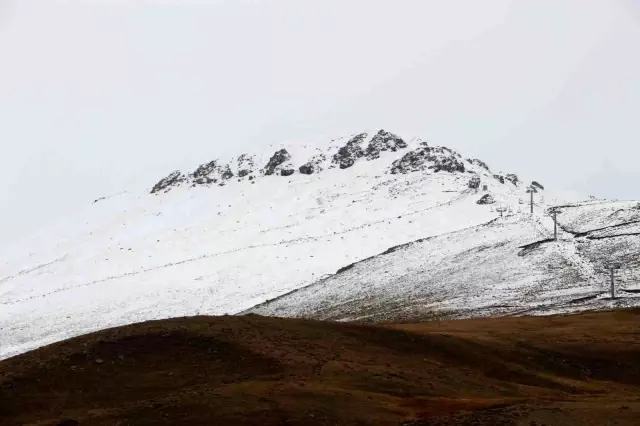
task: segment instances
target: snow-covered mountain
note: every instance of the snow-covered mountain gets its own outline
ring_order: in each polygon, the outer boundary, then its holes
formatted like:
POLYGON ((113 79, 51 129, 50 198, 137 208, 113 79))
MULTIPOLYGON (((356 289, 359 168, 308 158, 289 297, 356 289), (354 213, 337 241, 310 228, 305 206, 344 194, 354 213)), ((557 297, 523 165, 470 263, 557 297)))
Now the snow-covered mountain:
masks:
MULTIPOLYGON (((479 159, 466 159, 450 148, 433 146, 419 139, 405 139, 383 130, 337 138, 270 146, 267 151, 211 160, 190 171, 175 171, 141 192, 129 191, 110 197, 100 197, 49 231, 4 248, 0 273, 0 358, 65 338, 107 327, 151 319, 200 314, 235 314, 255 308, 253 312, 348 319, 399 319, 443 312, 459 315, 524 311, 564 300, 588 297, 604 289, 604 279, 595 265, 597 257, 608 251, 632 264, 638 253, 637 203, 590 202, 563 207, 561 242, 530 244, 549 237, 552 220, 543 214, 547 207, 578 200, 536 182, 534 215, 528 214, 529 184, 514 174, 495 171, 479 159)), ((562 309, 581 309, 583 305, 573 304, 562 309)))

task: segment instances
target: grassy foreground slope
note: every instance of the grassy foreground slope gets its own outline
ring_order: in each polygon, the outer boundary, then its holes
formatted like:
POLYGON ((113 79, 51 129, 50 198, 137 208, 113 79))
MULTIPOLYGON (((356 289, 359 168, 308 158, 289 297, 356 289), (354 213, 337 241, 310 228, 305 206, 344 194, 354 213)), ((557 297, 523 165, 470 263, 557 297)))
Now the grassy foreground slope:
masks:
POLYGON ((71 425, 236 425, 452 425, 572 425, 639 424, 640 402, 640 309, 562 316, 479 319, 377 326, 251 316, 196 317, 147 322, 103 331, 61 342, 0 362, 0 425, 71 425))

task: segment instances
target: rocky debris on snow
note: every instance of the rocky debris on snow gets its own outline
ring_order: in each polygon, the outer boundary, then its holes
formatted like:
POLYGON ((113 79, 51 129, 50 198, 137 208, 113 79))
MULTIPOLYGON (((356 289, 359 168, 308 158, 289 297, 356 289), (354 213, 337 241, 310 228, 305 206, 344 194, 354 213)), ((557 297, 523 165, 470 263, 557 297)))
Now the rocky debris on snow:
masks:
POLYGON ((237 159, 237 168, 238 172, 237 173, 240 178, 247 176, 252 173, 255 169, 255 161, 254 157, 248 154, 241 154, 237 159))
POLYGON ((460 155, 446 147, 430 147, 426 145, 409 152, 399 159, 393 162, 390 170, 391 174, 406 173, 417 171, 432 170, 435 172, 443 171, 450 172, 465 172, 465 167, 460 155))
POLYGON ((477 204, 482 205, 494 204, 496 202, 495 201, 494 197, 490 194, 485 194, 476 202, 477 204))
POLYGON ((341 147, 333 157, 332 162, 334 166, 338 165, 342 169, 350 168, 357 160, 365 155, 365 152, 361 146, 361 143, 365 140, 368 135, 367 133, 362 133, 355 136, 348 141, 345 146, 341 147))
POLYGON ((371 139, 366 149, 365 155, 369 161, 380 157, 380 152, 385 151, 390 151, 395 152, 399 149, 407 148, 407 144, 403 139, 392 133, 381 130, 371 139))
POLYGON ((475 165, 483 168, 488 171, 490 171, 489 166, 483 161, 479 159, 467 159, 467 161, 473 165, 475 165))
POLYGON ((504 184, 505 182, 505 177, 501 175, 497 174, 494 174, 493 177, 501 183, 504 184))
POLYGON ((273 174, 279 169, 280 169, 283 164, 287 162, 291 159, 291 155, 289 153, 286 149, 281 149, 275 152, 263 170, 264 174, 268 176, 273 174))
POLYGON ((541 190, 544 190, 544 186, 540 184, 540 183, 536 181, 532 181, 531 186, 535 187, 541 190))
POLYGON ((228 164, 220 164, 216 159, 208 163, 202 164, 196 168, 196 169, 190 176, 192 179, 192 186, 199 185, 206 185, 214 183, 222 183, 226 180, 231 179, 234 175, 228 164))
POLYGON ((505 177, 506 180, 511 182, 513 185, 517 186, 520 181, 519 180, 518 176, 514 174, 507 174, 505 177))
POLYGON ((322 171, 322 163, 326 160, 326 156, 322 153, 320 153, 315 155, 306 163, 299 168, 300 173, 308 175, 322 171))
POLYGON ((471 178, 468 183, 468 187, 471 189, 480 189, 481 179, 480 177, 476 175, 471 178))
POLYGON ((159 181, 152 189, 150 193, 153 194, 162 191, 168 192, 171 188, 179 185, 185 181, 186 177, 178 169, 159 181))

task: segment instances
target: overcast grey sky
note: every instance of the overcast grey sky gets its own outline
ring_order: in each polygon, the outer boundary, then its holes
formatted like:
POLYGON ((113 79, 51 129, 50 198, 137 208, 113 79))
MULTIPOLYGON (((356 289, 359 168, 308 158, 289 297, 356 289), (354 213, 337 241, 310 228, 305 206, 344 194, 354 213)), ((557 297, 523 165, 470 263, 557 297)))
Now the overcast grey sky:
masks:
POLYGON ((367 128, 382 128, 404 135, 419 136, 489 162, 492 167, 531 176, 550 186, 579 190, 602 197, 640 199, 640 1, 632 0, 459 0, 294 0, 270 1, 0 0, 0 240, 70 211, 78 204, 124 189, 133 181, 153 182, 176 167, 209 160, 218 154, 262 144, 323 134, 339 135, 367 128))

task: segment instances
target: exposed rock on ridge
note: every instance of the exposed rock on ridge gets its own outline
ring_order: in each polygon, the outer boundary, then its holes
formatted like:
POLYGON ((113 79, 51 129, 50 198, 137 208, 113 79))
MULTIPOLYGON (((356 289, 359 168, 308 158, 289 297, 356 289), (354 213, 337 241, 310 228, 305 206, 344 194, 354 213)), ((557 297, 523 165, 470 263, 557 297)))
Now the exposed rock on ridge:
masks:
POLYGON ((211 161, 211 162, 200 165, 190 176, 192 179, 192 186, 199 185, 205 185, 213 183, 220 183, 233 177, 234 175, 228 164, 221 164, 216 160, 211 161))
POLYGON ((299 168, 299 173, 309 175, 317 172, 321 172, 322 168, 321 164, 326 160, 326 156, 321 152, 315 155, 306 163, 299 168))
POLYGON ((173 187, 178 185, 186 180, 186 177, 178 170, 176 170, 168 175, 168 176, 162 179, 152 188, 151 193, 152 194, 165 190, 165 192, 169 191, 173 187))
POLYGON ((380 152, 385 151, 390 151, 395 152, 399 149, 407 148, 407 144, 403 139, 392 133, 380 130, 370 141, 365 154, 368 160, 376 159, 380 157, 380 152))
MULTIPOLYGON (((367 133, 361 133, 353 136, 341 147, 332 146, 326 149, 317 148, 311 157, 299 158, 294 159, 292 154, 286 149, 278 149, 268 160, 263 168, 255 167, 258 161, 254 155, 243 154, 234 159, 228 164, 215 160, 201 165, 192 173, 186 174, 176 171, 161 180, 152 188, 151 193, 170 190, 183 184, 193 186, 225 185, 230 178, 237 177, 238 182, 248 180, 255 184, 255 178, 261 176, 290 176, 298 172, 303 175, 317 174, 327 168, 335 168, 346 169, 352 167, 361 157, 371 161, 381 158, 381 152, 396 152, 409 147, 409 143, 394 133, 379 129, 370 140, 367 133)), ((446 147, 430 147, 426 142, 413 138, 410 143, 414 148, 392 163, 386 171, 395 174, 404 174, 420 171, 459 173, 468 172, 477 176, 487 175, 489 168, 485 162, 476 158, 464 160, 457 152, 446 147)), ((492 176, 502 184, 509 183, 518 186, 521 180, 514 174, 493 174, 492 176)), ((468 183, 468 188, 477 189, 482 186, 476 179, 468 183)))
POLYGON ((264 174, 268 176, 274 174, 278 170, 280 170, 282 165, 287 162, 291 159, 291 155, 289 153, 286 149, 281 149, 272 156, 267 164, 263 170, 264 174))
POLYGON ((484 161, 477 159, 468 159, 467 161, 473 165, 476 165, 483 168, 488 171, 490 171, 490 169, 488 165, 484 161))
POLYGON ((355 136, 347 142, 347 144, 339 149, 337 153, 333 157, 332 162, 334 166, 337 165, 342 169, 349 168, 355 164, 356 160, 364 156, 365 152, 361 146, 361 143, 368 137, 367 133, 362 133, 355 136))
POLYGON ((465 172, 465 167, 460 155, 446 147, 430 147, 425 145, 409 152, 399 159, 393 162, 390 170, 391 174, 406 173, 417 171, 432 170, 435 172, 443 171, 450 172, 465 172))

